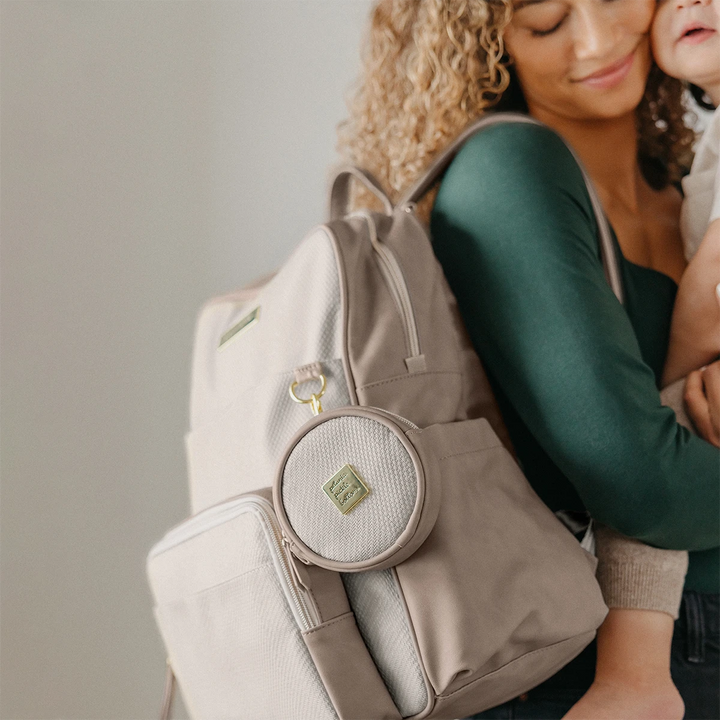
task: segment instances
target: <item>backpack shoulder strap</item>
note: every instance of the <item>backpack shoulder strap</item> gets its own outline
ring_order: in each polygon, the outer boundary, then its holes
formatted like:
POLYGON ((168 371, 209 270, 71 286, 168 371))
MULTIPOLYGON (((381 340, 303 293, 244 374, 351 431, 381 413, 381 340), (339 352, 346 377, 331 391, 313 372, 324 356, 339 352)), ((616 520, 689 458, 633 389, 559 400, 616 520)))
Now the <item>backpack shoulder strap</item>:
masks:
POLYGON ((539 125, 547 127, 557 134, 571 151, 583 175, 595 214, 600 236, 600 247, 603 266, 607 281, 621 304, 624 304, 624 295, 617 258, 609 225, 593 183, 578 155, 562 136, 549 126, 526 114, 517 112, 488 112, 483 116, 469 124, 431 163, 425 172, 407 189, 395 207, 402 208, 412 203, 417 204, 438 178, 447 168, 464 143, 472 136, 489 126, 504 122, 519 122, 539 125))

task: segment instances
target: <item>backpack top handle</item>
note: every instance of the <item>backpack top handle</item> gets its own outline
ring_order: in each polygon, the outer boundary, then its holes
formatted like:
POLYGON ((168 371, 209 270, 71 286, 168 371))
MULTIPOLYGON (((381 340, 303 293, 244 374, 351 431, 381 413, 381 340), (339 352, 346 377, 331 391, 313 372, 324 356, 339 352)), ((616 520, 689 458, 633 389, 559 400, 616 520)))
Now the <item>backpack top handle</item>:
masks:
MULTIPOLYGON (((524 113, 509 111, 490 111, 470 124, 438 154, 426 170, 405 192, 394 209, 413 208, 447 168, 464 143, 474 134, 491 125, 506 122, 519 122, 538 125, 551 129, 567 146, 581 170, 595 215, 599 231, 601 257, 606 279, 620 303, 624 305, 624 294, 617 257, 613 243, 609 224, 592 181, 584 165, 575 151, 561 135, 548 125, 524 113)), ((354 177, 359 180, 382 201, 387 215, 392 215, 394 211, 393 205, 378 182, 368 171, 354 165, 342 165, 336 169, 331 185, 329 201, 329 218, 333 220, 344 217, 347 212, 350 180, 354 177)))
POLYGON ((352 178, 356 178, 383 203, 385 213, 389 216, 393 216, 393 206, 379 182, 367 171, 357 166, 351 165, 341 165, 334 172, 334 176, 331 182, 328 207, 328 213, 331 221, 344 217, 347 213, 347 209, 349 197, 349 185, 352 178))

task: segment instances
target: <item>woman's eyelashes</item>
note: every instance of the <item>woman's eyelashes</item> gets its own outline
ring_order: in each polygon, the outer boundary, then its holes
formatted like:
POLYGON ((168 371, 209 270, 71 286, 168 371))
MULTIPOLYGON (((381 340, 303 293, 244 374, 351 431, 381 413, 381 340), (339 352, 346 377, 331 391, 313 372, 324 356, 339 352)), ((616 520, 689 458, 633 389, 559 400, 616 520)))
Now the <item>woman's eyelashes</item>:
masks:
POLYGON ((540 37, 548 35, 556 31, 564 21, 566 16, 564 16, 555 26, 547 30, 539 30, 531 29, 530 31, 532 36, 536 37, 540 37))
MULTIPOLYGON (((540 30, 530 29, 531 35, 535 37, 541 37, 546 36, 556 31, 563 23, 567 17, 565 14, 556 25, 552 27, 547 30, 540 30)), ((618 0, 601 0, 605 3, 609 3, 618 2, 618 0)), ((663 2, 666 0, 657 0, 658 4, 663 2)))

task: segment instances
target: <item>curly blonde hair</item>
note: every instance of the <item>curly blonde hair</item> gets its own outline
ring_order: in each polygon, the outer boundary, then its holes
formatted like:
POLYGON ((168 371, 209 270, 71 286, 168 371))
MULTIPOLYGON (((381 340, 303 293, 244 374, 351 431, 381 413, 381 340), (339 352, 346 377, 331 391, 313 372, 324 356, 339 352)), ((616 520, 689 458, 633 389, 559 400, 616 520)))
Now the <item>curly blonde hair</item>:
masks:
MULTIPOLYGON (((422 174, 432 160, 469 123, 489 109, 528 111, 503 41, 503 31, 512 18, 512 0, 377 0, 370 13, 361 48, 362 72, 347 102, 350 117, 339 124, 337 149, 343 160, 369 170, 381 183, 394 204, 406 189, 422 174)), ((638 161, 649 184, 658 189, 683 177, 692 161, 693 130, 685 125, 683 118, 689 111, 683 101, 684 82, 668 76, 653 62, 643 98, 636 111, 638 134, 638 161)), ((350 203, 352 207, 381 208, 376 198, 355 182, 350 203)), ((439 184, 435 183, 416 209, 420 218, 428 223, 439 184)))

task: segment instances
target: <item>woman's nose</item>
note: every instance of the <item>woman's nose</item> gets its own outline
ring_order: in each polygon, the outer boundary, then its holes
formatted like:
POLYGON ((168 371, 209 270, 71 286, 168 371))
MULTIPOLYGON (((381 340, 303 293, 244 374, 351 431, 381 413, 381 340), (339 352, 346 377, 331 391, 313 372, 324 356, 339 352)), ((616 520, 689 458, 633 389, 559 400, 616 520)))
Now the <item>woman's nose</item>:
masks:
MULTIPOLYGON (((599 9, 597 3, 580 3, 574 39, 575 52, 577 59, 601 58, 611 62, 618 59, 613 51, 617 41, 614 25, 608 16, 599 9)), ((683 1, 690 2, 695 0, 676 0, 679 2, 683 1)))
POLYGON ((706 6, 711 4, 713 0, 675 0, 677 9, 688 7, 694 5, 699 5, 706 6))

